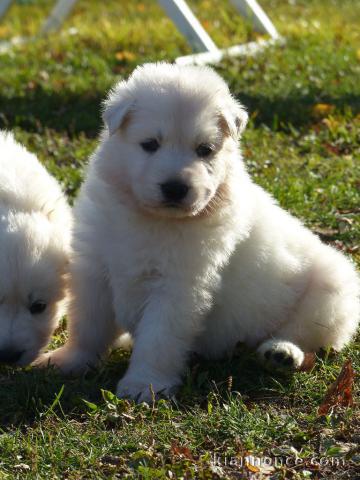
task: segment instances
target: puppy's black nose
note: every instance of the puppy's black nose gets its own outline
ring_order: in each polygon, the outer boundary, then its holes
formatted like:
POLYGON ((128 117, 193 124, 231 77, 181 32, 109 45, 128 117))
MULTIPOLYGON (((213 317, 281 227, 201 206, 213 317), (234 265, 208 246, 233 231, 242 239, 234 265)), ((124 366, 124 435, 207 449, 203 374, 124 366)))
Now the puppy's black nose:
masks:
POLYGON ((189 190, 189 186, 182 182, 177 180, 171 180, 160 185, 161 190, 164 198, 166 202, 174 203, 178 203, 182 201, 186 196, 189 190))
POLYGON ((20 351, 11 349, 3 349, 5 350, 0 350, 0 363, 4 363, 11 364, 16 363, 20 358, 24 351, 20 351))

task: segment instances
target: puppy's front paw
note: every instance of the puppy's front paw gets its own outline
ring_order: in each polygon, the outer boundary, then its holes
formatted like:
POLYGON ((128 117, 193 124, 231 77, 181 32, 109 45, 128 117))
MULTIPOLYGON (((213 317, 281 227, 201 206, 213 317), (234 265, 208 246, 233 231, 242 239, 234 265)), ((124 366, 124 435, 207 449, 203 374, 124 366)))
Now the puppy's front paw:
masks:
POLYGON ((258 353, 265 364, 265 365, 271 369, 275 368, 276 370, 289 371, 300 368, 305 358, 304 353, 299 347, 289 341, 273 340, 268 340, 258 347, 258 353))
POLYGON ((65 346, 53 351, 48 352, 41 355, 33 362, 33 365, 37 367, 44 368, 49 366, 53 366, 59 369, 63 374, 79 374, 89 369, 90 366, 95 364, 96 360, 86 352, 80 350, 68 348, 65 344, 65 346))
POLYGON ((131 399, 138 403, 147 402, 145 403, 150 403, 160 398, 173 398, 177 389, 177 384, 170 382, 148 382, 125 376, 122 380, 120 380, 117 386, 116 393, 118 397, 123 398, 131 399))

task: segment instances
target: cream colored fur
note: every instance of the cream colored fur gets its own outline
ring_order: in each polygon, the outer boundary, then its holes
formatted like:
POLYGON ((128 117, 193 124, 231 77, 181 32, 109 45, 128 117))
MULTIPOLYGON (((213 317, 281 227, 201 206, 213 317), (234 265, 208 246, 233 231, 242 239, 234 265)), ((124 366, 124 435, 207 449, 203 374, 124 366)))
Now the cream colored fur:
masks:
POLYGON ((34 360, 42 348, 46 346, 52 333, 64 311, 63 309, 66 298, 66 278, 68 270, 70 250, 72 214, 59 185, 39 162, 36 157, 15 141, 10 133, 0 132, 0 316, 0 361, 25 365, 34 360), (34 310, 35 302, 42 304, 44 311, 34 310))
POLYGON ((69 372, 82 370, 102 357, 121 332, 130 332, 135 341, 128 371, 118 384, 117 394, 145 401, 151 398, 150 383, 155 393, 170 395, 180 383, 188 353, 194 350, 210 358, 217 358, 232 351, 239 340, 257 349, 266 362, 291 367, 300 366, 305 352, 331 346, 338 350, 348 343, 356 330, 359 318, 359 280, 353 264, 344 255, 325 245, 299 221, 277 205, 273 198, 251 180, 242 159, 238 141, 247 119, 244 109, 231 95, 225 82, 210 68, 156 64, 148 64, 136 69, 129 79, 116 85, 105 104, 104 119, 106 124, 98 148, 90 160, 88 172, 75 208, 76 221, 74 243, 75 255, 72 267, 73 298, 69 318, 69 341, 64 347, 41 358, 43 363, 50 362, 69 372), (173 178, 185 183, 190 189, 180 206, 165 204, 160 186, 173 178), (141 144, 154 138, 160 147, 153 153, 145 152, 141 144), (211 145, 213 152, 204 159, 196 153, 201 144, 211 145))

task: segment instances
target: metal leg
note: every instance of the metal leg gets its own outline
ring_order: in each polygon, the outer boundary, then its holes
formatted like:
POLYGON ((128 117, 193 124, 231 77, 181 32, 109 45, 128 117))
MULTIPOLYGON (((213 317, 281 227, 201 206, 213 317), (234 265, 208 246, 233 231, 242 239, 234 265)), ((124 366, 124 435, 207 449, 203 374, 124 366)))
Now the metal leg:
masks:
POLYGON ((184 0, 158 0, 169 16, 174 22, 179 30, 185 36, 193 50, 199 52, 194 54, 177 58, 175 63, 182 64, 197 64, 218 63, 224 56, 253 55, 264 48, 273 43, 280 40, 280 36, 271 21, 259 5, 256 0, 231 0, 234 5, 241 15, 250 20, 257 31, 268 34, 271 38, 269 41, 261 40, 257 42, 252 42, 242 45, 236 45, 224 50, 219 50, 201 25, 184 0))
POLYGON ((231 1, 242 16, 250 20, 253 25, 254 29, 259 32, 268 34, 271 38, 276 39, 280 37, 275 27, 269 18, 261 7, 256 0, 231 0, 231 1))
POLYGON ((12 0, 0 0, 0 20, 3 17, 10 6, 12 0))
POLYGON ((41 34, 45 34, 51 31, 57 30, 62 24, 70 13, 75 4, 78 0, 58 0, 58 1, 43 25, 41 30, 41 34))
POLYGON ((190 9, 184 0, 158 0, 161 5, 166 11, 168 15, 173 21, 181 32, 186 38, 194 51, 207 52, 211 52, 216 53, 218 49, 215 44, 190 9))

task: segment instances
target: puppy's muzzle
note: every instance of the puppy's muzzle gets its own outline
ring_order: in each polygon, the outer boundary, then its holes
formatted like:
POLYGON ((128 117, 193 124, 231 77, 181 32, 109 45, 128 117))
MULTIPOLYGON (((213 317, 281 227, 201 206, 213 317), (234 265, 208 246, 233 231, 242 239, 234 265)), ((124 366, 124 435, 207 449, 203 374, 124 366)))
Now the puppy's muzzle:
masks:
POLYGON ((165 204, 169 206, 179 206, 187 195, 190 188, 187 184, 181 181, 177 180, 171 180, 164 183, 160 184, 161 191, 165 204))

